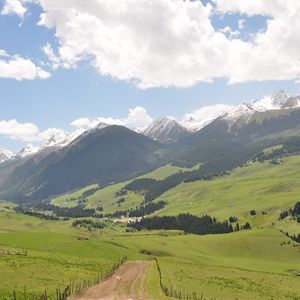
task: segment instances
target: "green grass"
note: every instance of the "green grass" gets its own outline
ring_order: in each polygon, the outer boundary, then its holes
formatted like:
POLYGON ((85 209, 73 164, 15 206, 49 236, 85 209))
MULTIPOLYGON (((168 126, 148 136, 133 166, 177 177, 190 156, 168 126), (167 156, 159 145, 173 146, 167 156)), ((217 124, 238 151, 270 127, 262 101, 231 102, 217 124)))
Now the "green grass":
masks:
POLYGON ((59 196, 52 199, 51 203, 62 207, 75 207, 78 203, 78 199, 81 197, 83 193, 94 188, 97 188, 98 186, 97 184, 93 184, 83 188, 70 193, 67 193, 59 196))
POLYGON ((169 165, 168 165, 158 168, 151 172, 137 178, 150 178, 158 180, 161 180, 173 174, 180 172, 190 171, 199 168, 200 164, 197 164, 191 168, 185 168, 169 165))
MULTIPOLYGON (((299 246, 289 240, 275 228, 247 231, 230 234, 201 236, 185 235, 177 231, 162 231, 127 233, 120 225, 109 226, 102 230, 89 231, 85 229, 72 229, 70 221, 46 221, 10 212, 0 212, 0 248, 11 249, 28 249, 28 256, 0 255, 0 281, 1 299, 8 297, 13 289, 23 290, 25 284, 27 291, 38 292, 46 289, 53 292, 58 285, 62 286, 73 280, 77 281, 95 277, 100 272, 126 254, 131 260, 142 259, 152 259, 153 255, 158 258, 162 271, 164 284, 185 291, 194 291, 207 297, 214 297, 221 299, 280 299, 288 298, 293 299, 300 296, 299 278, 291 274, 293 270, 300 269, 299 246)), ((153 268, 150 274, 146 274, 148 284, 147 293, 156 299, 164 299, 158 287, 159 281, 157 270, 153 268)))
POLYGON ((15 205, 14 203, 3 200, 0 200, 0 211, 9 211, 15 207, 16 207, 16 203, 15 205))
POLYGON ((263 163, 252 163, 247 166, 234 170, 231 175, 210 181, 198 181, 190 183, 184 183, 170 190, 161 196, 157 201, 162 199, 168 202, 166 207, 158 212, 159 215, 174 215, 179 213, 188 212, 198 215, 208 214, 223 219, 227 219, 231 216, 237 216, 240 222, 250 221, 253 226, 272 226, 273 222, 278 223, 277 219, 281 211, 293 206, 296 202, 300 200, 300 156, 293 156, 291 157, 285 157, 280 165, 271 165, 267 162, 263 163), (256 210, 257 214, 254 218, 250 216, 250 210, 256 210), (261 214, 265 211, 266 215, 261 214))
MULTIPOLYGON (((91 196, 87 197, 87 201, 86 206, 89 208, 103 207, 105 213, 112 213, 118 210, 125 210, 137 207, 143 200, 143 196, 132 192, 128 192, 128 194, 123 196, 114 196, 120 190, 131 181, 127 181, 121 183, 113 184, 97 191, 91 196), (125 202, 118 204, 117 201, 121 198, 125 198, 125 202)), ((80 189, 72 193, 59 196, 51 200, 51 202, 56 205, 63 207, 73 207, 78 204, 78 200, 82 195, 83 193, 98 186, 96 185, 91 185, 81 189, 80 189)), ((149 173, 143 175, 137 178, 151 178, 159 180, 167 177, 175 173, 182 171, 191 170, 200 166, 198 165, 194 166, 192 169, 184 168, 168 165, 156 169, 149 173)))
MULTIPOLYGON (((268 163, 252 163, 247 166, 234 170, 231 175, 211 181, 200 181, 182 184, 162 195, 160 199, 167 201, 167 207, 157 213, 161 215, 174 214, 185 212, 201 215, 206 213, 224 220, 231 216, 237 216, 240 223, 249 221, 255 229, 230 234, 198 236, 194 235, 186 235, 178 231, 161 231, 126 233, 124 225, 108 221, 105 229, 90 231, 84 228, 72 228, 72 221, 48 221, 12 212, 7 202, 0 202, 0 249, 28 249, 28 256, 4 255, 0 253, 0 299, 9 299, 12 289, 23 290, 25 284, 27 290, 38 292, 44 289, 51 291, 73 280, 82 280, 94 277, 126 254, 130 260, 158 258, 162 273, 163 284, 181 291, 201 293, 209 299, 300 299, 300 290, 299 277, 294 275, 300 271, 300 246, 286 237, 278 230, 283 230, 292 233, 300 233, 300 225, 289 217, 279 222, 277 217, 281 211, 291 207, 300 199, 300 156, 285 157, 282 164, 275 166, 268 163), (251 217, 249 212, 254 209, 258 213, 251 217)), ((127 183, 120 183, 101 189, 88 198, 89 206, 103 206, 106 212, 134 207, 141 201, 142 196, 137 194, 128 194, 121 208, 116 205, 118 198, 114 195, 127 183)), ((147 292, 152 299, 166 299, 159 288, 159 278, 157 270, 154 265, 145 278, 148 283, 147 292)), ((174 167, 166 166, 144 176, 162 178, 175 171, 174 167)), ((78 191, 72 195, 80 196, 83 191, 78 191)), ((62 204, 63 198, 59 198, 62 204)))

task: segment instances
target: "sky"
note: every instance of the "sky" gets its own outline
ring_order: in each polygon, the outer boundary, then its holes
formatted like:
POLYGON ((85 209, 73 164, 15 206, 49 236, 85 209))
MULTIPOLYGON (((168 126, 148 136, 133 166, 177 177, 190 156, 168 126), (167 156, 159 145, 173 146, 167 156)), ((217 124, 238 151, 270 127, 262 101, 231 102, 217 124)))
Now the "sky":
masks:
POLYGON ((148 125, 153 119, 167 115, 184 123, 188 116, 195 115, 201 118, 245 101, 249 101, 280 90, 295 94, 299 94, 300 64, 300 2, 296 0, 214 0, 210 1, 148 0, 0 0, 0 148, 17 151, 28 144, 39 145, 61 130, 71 132, 80 127, 91 128, 99 122, 123 125, 133 128, 141 128, 148 125))

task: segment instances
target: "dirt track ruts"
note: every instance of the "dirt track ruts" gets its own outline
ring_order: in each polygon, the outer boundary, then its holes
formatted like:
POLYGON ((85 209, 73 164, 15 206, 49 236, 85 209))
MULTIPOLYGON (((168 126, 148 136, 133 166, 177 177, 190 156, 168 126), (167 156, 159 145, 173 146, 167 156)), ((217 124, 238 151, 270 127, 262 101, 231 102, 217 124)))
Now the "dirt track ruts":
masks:
POLYGON ((81 293, 71 298, 73 300, 155 300, 146 297, 145 292, 147 289, 145 285, 146 272, 152 267, 153 262, 149 261, 128 261, 121 266, 114 274, 113 276, 101 283, 96 285, 81 293))

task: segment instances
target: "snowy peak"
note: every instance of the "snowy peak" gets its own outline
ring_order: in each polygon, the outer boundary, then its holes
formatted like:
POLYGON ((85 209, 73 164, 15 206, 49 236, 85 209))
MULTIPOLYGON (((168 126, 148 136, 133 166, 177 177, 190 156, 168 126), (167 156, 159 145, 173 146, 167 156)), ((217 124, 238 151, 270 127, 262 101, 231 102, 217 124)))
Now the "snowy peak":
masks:
POLYGON ((50 147, 59 147, 67 144, 69 139, 69 134, 66 132, 62 130, 59 130, 49 138, 46 142, 41 145, 41 149, 44 149, 50 147))
POLYGON ((272 110, 281 109, 285 108, 287 103, 289 99, 289 97, 287 93, 283 91, 279 91, 269 96, 266 96, 260 99, 256 100, 252 102, 252 107, 254 111, 261 111, 272 110))
POLYGON ((16 159, 27 157, 37 153, 39 151, 39 147, 37 147, 31 144, 28 144, 27 146, 23 148, 14 156, 11 158, 18 158, 16 159))
POLYGON ((254 111, 258 111, 276 110, 281 109, 296 108, 300 107, 300 95, 290 95, 284 91, 281 90, 269 96, 266 96, 252 102, 251 105, 254 111))
POLYGON ((236 122, 238 120, 243 117, 247 117, 248 118, 252 115, 254 111, 251 105, 252 104, 245 103, 243 103, 231 109, 228 113, 223 116, 223 119, 227 120, 230 124, 232 124, 236 122))
POLYGON ((274 110, 280 110, 287 109, 300 108, 300 95, 290 95, 283 91, 279 91, 269 96, 265 96, 252 102, 248 103, 243 103, 231 109, 228 113, 224 115, 224 119, 228 121, 232 124, 241 118, 249 121, 252 115, 257 112, 264 112, 274 110))
POLYGON ((66 132, 62 130, 59 130, 49 138, 46 142, 41 145, 40 149, 42 150, 48 148, 54 147, 56 148, 60 148, 64 147, 68 145, 72 142, 78 137, 86 131, 84 128, 80 128, 75 131, 71 133, 66 132))
MULTIPOLYGON (((37 154, 37 153, 46 149, 53 149, 53 150, 65 147, 72 143, 75 140, 85 132, 89 131, 84 128, 79 128, 73 132, 69 133, 61 129, 57 129, 53 130, 51 135, 45 142, 38 146, 34 146, 33 144, 29 144, 25 147, 15 154, 13 154, 9 151, 0 149, 0 163, 4 162, 11 159, 19 159, 31 156, 37 154)), ((97 126, 90 130, 102 129, 108 126, 107 124, 101 122, 97 126)))
POLYGON ((8 150, 4 149, 1 149, 0 147, 0 163, 3 163, 9 160, 13 157, 14 154, 8 150))
POLYGON ((172 143, 177 141, 189 134, 188 130, 177 122, 178 121, 168 118, 160 118, 153 121, 142 133, 150 138, 158 141, 164 143, 172 143))

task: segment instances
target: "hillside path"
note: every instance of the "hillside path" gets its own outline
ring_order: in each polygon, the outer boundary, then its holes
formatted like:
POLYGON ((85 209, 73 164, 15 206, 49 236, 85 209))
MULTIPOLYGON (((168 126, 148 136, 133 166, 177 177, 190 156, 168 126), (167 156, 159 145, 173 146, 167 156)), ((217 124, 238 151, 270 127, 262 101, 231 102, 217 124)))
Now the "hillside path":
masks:
POLYGON ((152 267, 153 261, 127 261, 115 272, 113 276, 103 282, 92 287, 80 294, 71 297, 72 300, 155 300, 146 297, 145 293, 147 286, 146 277, 146 273, 150 271, 152 267))

